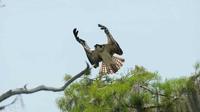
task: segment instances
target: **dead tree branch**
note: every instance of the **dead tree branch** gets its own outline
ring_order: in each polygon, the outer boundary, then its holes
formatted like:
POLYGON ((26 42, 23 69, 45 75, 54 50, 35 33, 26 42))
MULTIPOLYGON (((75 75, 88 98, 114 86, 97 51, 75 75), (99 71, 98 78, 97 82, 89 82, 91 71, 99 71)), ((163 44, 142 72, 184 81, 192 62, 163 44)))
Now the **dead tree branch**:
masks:
POLYGON ((153 94, 165 97, 172 98, 178 98, 174 96, 168 96, 159 92, 160 91, 156 92, 153 90, 152 90, 146 86, 144 86, 140 85, 141 89, 142 87, 143 89, 148 91, 152 94, 153 94))
POLYGON ((1 106, 0 105, 0 110, 2 110, 11 105, 15 103, 18 99, 18 97, 16 97, 11 103, 1 106))
POLYGON ((31 89, 26 88, 26 84, 24 87, 20 88, 13 89, 9 90, 1 95, 0 96, 0 102, 1 102, 12 96, 22 94, 30 94, 41 91, 48 91, 57 92, 64 91, 64 89, 68 86, 74 81, 78 78, 82 76, 84 74, 89 70, 90 70, 89 64, 87 63, 86 62, 87 66, 83 71, 82 71, 70 79, 62 86, 57 88, 55 87, 50 87, 43 85, 41 85, 31 89))

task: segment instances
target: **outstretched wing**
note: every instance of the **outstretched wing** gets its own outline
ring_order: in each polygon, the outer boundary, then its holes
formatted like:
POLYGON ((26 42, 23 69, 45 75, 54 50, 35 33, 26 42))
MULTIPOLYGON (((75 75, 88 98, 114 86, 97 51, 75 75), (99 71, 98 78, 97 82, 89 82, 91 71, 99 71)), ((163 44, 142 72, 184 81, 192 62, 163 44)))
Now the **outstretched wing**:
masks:
POLYGON ((106 34, 107 38, 107 44, 105 44, 106 51, 107 49, 108 51, 109 52, 112 54, 116 53, 117 54, 122 55, 123 53, 123 52, 116 40, 115 40, 109 31, 106 27, 100 24, 97 25, 101 28, 102 31, 103 29, 106 34))
POLYGON ((99 56, 97 51, 93 50, 91 50, 91 48, 87 45, 86 41, 80 38, 79 38, 78 34, 78 30, 75 28, 73 31, 73 33, 75 37, 75 38, 83 47, 86 53, 88 59, 92 65, 94 65, 98 66, 98 64, 101 60, 101 58, 99 56))
POLYGON ((99 62, 102 61, 102 60, 99 55, 97 51, 93 50, 88 51, 88 50, 85 49, 86 54, 88 59, 90 62, 95 68, 99 66, 99 62))

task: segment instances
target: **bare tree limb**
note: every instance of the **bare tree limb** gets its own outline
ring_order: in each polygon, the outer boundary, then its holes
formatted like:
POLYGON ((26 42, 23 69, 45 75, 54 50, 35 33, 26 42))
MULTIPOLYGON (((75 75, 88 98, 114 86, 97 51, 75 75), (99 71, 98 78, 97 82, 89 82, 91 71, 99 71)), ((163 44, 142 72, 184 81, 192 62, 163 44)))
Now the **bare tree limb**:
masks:
POLYGON ((150 89, 146 86, 144 86, 140 85, 141 89, 142 87, 143 89, 148 91, 153 94, 165 97, 173 98, 177 98, 173 96, 168 96, 159 92, 155 92, 155 91, 150 89))
POLYGON ((148 91, 153 94, 157 94, 161 96, 165 96, 166 98, 166 95, 164 94, 162 94, 158 92, 157 93, 154 91, 145 86, 140 85, 140 87, 148 91))
POLYGON ((0 110, 2 110, 11 105, 15 103, 18 99, 18 97, 16 97, 11 103, 1 106, 0 105, 0 110))
POLYGON ((146 106, 142 108, 145 110, 155 108, 163 107, 165 105, 150 105, 152 106, 146 106))
POLYGON ((55 87, 50 87, 43 85, 41 85, 31 89, 27 89, 26 86, 25 84, 25 86, 21 88, 17 88, 12 90, 9 90, 1 95, 0 96, 0 102, 1 102, 12 96, 20 94, 29 94, 41 91, 48 91, 57 92, 64 91, 64 89, 68 86, 75 80, 80 77, 84 74, 89 70, 90 70, 89 64, 87 63, 86 62, 87 66, 83 71, 82 71, 70 79, 62 86, 57 88, 55 87))

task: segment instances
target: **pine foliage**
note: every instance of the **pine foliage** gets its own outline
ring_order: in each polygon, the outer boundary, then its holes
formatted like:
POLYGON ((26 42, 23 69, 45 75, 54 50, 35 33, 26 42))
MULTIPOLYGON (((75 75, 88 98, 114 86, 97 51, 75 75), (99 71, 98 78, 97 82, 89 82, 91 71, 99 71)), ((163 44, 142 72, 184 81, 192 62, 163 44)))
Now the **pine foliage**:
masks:
POLYGON ((82 79, 77 82, 73 83, 70 87, 66 88, 64 92, 64 96, 58 99, 57 102, 58 107, 64 112, 131 112, 191 112, 198 112, 200 103, 200 94, 199 96, 200 89, 199 84, 200 86, 200 80, 199 75, 200 77, 199 67, 195 68, 195 73, 190 77, 183 77, 175 79, 169 79, 162 82, 160 75, 156 72, 151 72, 140 66, 135 66, 135 69, 130 71, 126 74, 124 74, 119 78, 115 79, 108 76, 102 77, 100 80, 99 78, 95 79, 89 79, 90 75, 85 75, 82 79))

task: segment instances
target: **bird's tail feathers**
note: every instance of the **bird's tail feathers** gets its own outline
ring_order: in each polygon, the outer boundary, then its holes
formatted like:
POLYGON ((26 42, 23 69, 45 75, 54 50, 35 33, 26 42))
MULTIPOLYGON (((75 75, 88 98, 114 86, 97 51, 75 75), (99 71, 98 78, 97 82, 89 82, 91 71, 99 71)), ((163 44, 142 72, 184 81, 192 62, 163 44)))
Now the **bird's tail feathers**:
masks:
POLYGON ((105 64, 103 61, 101 65, 100 71, 99 71, 101 75, 110 74, 116 73, 123 65, 123 62, 126 61, 122 58, 115 56, 113 56, 112 59, 113 63, 111 64, 105 64))

